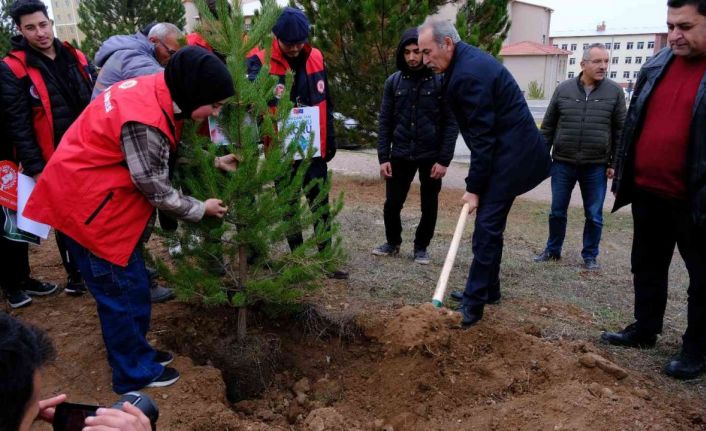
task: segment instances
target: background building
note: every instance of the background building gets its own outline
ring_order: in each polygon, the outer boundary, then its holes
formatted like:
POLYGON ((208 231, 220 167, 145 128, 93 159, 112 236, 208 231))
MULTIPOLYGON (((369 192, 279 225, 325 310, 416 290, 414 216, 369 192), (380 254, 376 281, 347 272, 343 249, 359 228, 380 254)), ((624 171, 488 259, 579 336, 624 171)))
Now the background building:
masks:
POLYGON ((608 48, 610 60, 607 76, 622 86, 627 87, 630 82, 634 83, 638 76, 641 66, 658 51, 667 45, 667 35, 663 28, 632 28, 616 29, 608 31, 606 24, 602 23, 593 30, 581 30, 552 33, 552 43, 555 48, 572 51, 564 79, 577 77, 581 70, 580 65, 583 49, 593 43, 602 43, 608 48))
POLYGON ((61 41, 75 42, 82 42, 85 36, 78 28, 78 10, 79 0, 51 0, 51 4, 53 12, 56 35, 61 41))

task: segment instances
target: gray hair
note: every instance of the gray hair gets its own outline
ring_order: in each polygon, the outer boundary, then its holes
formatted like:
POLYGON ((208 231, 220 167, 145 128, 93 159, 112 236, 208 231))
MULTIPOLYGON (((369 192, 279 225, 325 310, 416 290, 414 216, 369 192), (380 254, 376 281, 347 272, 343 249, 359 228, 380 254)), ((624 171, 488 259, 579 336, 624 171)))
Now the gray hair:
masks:
POLYGON ((444 39, 447 37, 451 38, 454 44, 459 43, 461 39, 457 30, 453 24, 449 21, 436 16, 428 16, 425 20, 422 25, 417 28, 419 33, 428 28, 432 29, 433 40, 439 45, 443 45, 444 39))
POLYGON ((183 37, 183 33, 178 27, 173 24, 169 23, 158 23, 151 28, 148 35, 148 38, 157 37, 160 41, 164 41, 167 37, 171 35, 175 35, 179 38, 183 37))
POLYGON ((604 44, 600 43, 593 43, 588 46, 583 50, 582 61, 586 61, 590 60, 590 51, 595 48, 603 50, 607 50, 606 46, 604 44))

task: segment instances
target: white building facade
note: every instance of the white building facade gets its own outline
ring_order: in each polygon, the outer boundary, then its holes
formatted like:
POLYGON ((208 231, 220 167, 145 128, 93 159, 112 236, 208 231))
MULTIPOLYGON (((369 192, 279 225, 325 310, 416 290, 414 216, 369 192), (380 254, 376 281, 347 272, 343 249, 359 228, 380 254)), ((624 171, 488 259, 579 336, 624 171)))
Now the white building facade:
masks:
POLYGON ((581 71, 580 64, 584 49, 593 43, 602 43, 608 50, 610 59, 608 73, 608 77, 623 87, 627 87, 630 83, 634 83, 639 75, 640 67, 657 52, 666 46, 666 32, 662 29, 619 29, 615 31, 606 31, 604 24, 597 27, 596 31, 557 32, 552 34, 552 43, 554 47, 573 52, 569 56, 565 79, 569 79, 578 76, 581 71))

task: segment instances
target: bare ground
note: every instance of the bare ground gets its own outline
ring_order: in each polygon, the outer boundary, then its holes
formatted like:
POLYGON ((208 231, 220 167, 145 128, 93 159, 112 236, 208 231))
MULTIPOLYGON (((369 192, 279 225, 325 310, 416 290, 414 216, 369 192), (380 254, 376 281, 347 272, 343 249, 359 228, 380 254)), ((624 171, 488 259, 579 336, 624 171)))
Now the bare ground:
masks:
MULTIPOLYGON (((531 255, 541 250, 546 239, 546 205, 519 200, 509 218, 501 279, 504 298, 500 306, 488 307, 482 324, 467 331, 456 330, 458 316, 418 305, 429 301, 460 209, 460 190, 443 190, 437 234, 430 248, 434 263, 424 267, 411 262, 411 240, 418 216, 418 192, 413 189, 403 214, 405 244, 400 258, 373 257, 369 250, 385 240, 382 219, 383 186, 379 180, 340 177, 335 183, 336 191, 345 191, 346 207, 339 218, 349 259, 350 281, 328 281, 320 294, 308 299, 311 314, 273 320, 254 314, 251 335, 272 350, 271 374, 263 395, 232 404, 226 398, 227 382, 229 394, 238 382, 228 378, 229 368, 236 367, 238 349, 233 347, 234 312, 226 308, 209 308, 176 302, 154 306, 152 341, 179 354, 175 364, 184 377, 172 387, 148 391, 161 406, 161 430, 285 430, 416 430, 613 429, 638 430, 704 429, 704 377, 688 383, 676 382, 660 374, 661 365, 677 350, 685 322, 686 273, 678 256, 674 261, 665 332, 654 350, 615 349, 596 343, 601 329, 617 329, 631 320, 632 294, 629 271, 630 221, 628 213, 607 216, 599 274, 580 270, 581 213, 572 210, 564 261, 547 265, 530 264, 531 255)), ((66 391, 74 402, 112 403, 117 397, 110 389, 110 374, 91 297, 70 298, 62 294, 36 300, 32 307, 10 312, 47 329, 57 344, 60 358, 43 373, 47 395, 66 391)), ((34 276, 63 283, 63 271, 52 243, 31 250, 34 276)), ((470 222, 450 282, 450 288, 462 288, 470 260, 470 222)), ((254 376, 268 374, 253 369, 254 376)), ((159 250, 159 240, 150 245, 159 250)))

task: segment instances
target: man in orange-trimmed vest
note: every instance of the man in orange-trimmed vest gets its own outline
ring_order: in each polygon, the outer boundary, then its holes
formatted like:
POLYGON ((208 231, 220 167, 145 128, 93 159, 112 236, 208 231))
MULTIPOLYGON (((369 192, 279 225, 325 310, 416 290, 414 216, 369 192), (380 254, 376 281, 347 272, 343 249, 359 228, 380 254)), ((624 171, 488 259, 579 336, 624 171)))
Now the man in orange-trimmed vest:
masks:
MULTIPOLYGON (((135 78, 111 86, 90 104, 64 137, 61 144, 41 175, 24 211, 24 216, 50 225, 68 235, 67 243, 78 263, 90 292, 96 300, 104 340, 113 375, 113 390, 122 393, 143 388, 168 386, 180 378, 178 371, 164 366, 172 360, 172 354, 155 350, 146 339, 151 315, 150 289, 140 244, 149 235, 155 219, 155 208, 187 221, 198 222, 205 216, 222 218, 228 210, 219 199, 198 200, 184 195, 173 187, 169 179, 169 157, 176 151, 178 122, 184 119, 203 120, 218 114, 226 99, 234 95, 233 81, 226 67, 213 55, 198 47, 185 47, 173 55, 163 73, 135 78)), ((227 171, 235 171, 235 155, 214 158, 214 166, 227 171)))
MULTIPOLYGON (((65 133, 89 102, 95 78, 95 69, 84 54, 67 43, 62 43, 54 37, 51 20, 47 16, 46 6, 40 0, 16 0, 9 10, 20 34, 12 38, 12 49, 3 60, 8 67, 0 69, 0 74, 4 87, 2 102, 5 107, 7 123, 12 125, 8 131, 8 135, 24 174, 38 178, 65 133)), ((56 240, 68 278, 65 290, 67 294, 80 295, 86 291, 80 274, 66 247, 64 234, 56 232, 56 240)))
MULTIPOLYGON (((336 144, 334 127, 333 108, 328 85, 327 74, 322 53, 308 43, 309 31, 309 21, 301 10, 286 6, 272 29, 274 36, 271 48, 270 74, 279 77, 279 84, 276 89, 275 97, 269 103, 272 108, 276 107, 279 98, 285 89, 286 74, 290 69, 294 75, 293 86, 290 93, 291 101, 297 106, 319 106, 320 139, 321 137, 320 156, 314 157, 304 177, 304 187, 314 180, 320 179, 324 181, 328 180, 328 171, 327 162, 333 158, 336 152, 336 144)), ((249 80, 255 80, 262 67, 266 57, 265 51, 255 47, 248 55, 247 62, 248 76, 249 80)), ((289 247, 293 250, 304 242, 300 232, 288 238, 289 247)), ((307 198, 314 212, 316 198, 319 194, 319 187, 315 186, 307 194, 307 198)), ((331 276, 335 278, 348 278, 348 273, 344 271, 335 271, 331 276)), ((329 228, 328 211, 321 219, 329 228)), ((328 195, 320 204, 328 208, 329 204, 328 195)), ((302 161, 298 160, 294 162, 293 171, 297 170, 302 161)), ((329 244, 321 244, 320 249, 325 247, 329 244)))

